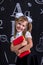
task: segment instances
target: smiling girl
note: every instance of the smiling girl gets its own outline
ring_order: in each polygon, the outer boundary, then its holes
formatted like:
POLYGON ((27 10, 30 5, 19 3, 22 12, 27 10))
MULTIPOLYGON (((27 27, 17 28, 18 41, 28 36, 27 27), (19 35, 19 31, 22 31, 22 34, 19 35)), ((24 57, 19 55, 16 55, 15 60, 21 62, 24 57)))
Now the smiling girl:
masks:
MULTIPOLYGON (((15 19, 15 32, 13 37, 11 37, 11 47, 10 48, 12 52, 16 53, 17 57, 18 56, 23 52, 27 50, 31 52, 31 50, 30 50, 33 46, 32 36, 31 33, 32 27, 32 23, 29 22, 33 21, 29 19, 32 19, 27 17, 23 15, 21 16, 20 17, 15 19), (25 41, 24 39, 23 42, 21 44, 14 46, 12 42, 14 39, 22 35, 23 35, 25 37, 25 41), (25 46, 22 48, 20 47, 25 46), (22 49, 19 49, 20 48, 22 49)), ((30 61, 26 59, 29 59, 29 54, 27 55, 21 59, 18 57, 16 65, 26 65, 24 64, 29 65, 28 61, 30 61)), ((20 16, 20 13, 19 14, 20 16)))

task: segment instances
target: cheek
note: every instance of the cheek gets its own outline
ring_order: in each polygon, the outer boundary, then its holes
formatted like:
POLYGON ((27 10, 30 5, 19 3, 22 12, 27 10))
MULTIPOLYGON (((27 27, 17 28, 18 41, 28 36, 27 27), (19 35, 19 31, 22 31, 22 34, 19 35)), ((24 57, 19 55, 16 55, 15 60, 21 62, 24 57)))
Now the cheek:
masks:
POLYGON ((26 27, 22 28, 25 29, 25 28, 26 27))
POLYGON ((16 25, 16 27, 19 27, 19 25, 16 25))

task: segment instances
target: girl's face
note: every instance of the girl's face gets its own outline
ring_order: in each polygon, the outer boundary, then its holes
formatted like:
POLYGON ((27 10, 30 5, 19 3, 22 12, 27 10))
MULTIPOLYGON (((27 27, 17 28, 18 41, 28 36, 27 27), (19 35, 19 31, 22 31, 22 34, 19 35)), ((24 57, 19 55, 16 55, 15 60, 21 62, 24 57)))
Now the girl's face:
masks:
POLYGON ((27 25, 27 21, 21 22, 22 21, 16 23, 16 28, 17 32, 21 32, 22 30, 22 32, 26 29, 27 25))

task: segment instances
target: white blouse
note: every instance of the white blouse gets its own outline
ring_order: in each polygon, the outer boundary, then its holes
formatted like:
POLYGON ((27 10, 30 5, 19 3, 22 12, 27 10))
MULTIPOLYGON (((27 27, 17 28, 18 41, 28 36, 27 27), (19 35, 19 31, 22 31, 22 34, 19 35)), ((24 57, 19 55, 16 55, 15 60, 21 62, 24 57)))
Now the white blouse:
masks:
MULTIPOLYGON (((28 30, 25 35, 25 38, 32 38, 32 36, 30 32, 28 30)), ((22 32, 16 34, 16 38, 22 35, 22 32)), ((15 39, 13 35, 10 40, 11 43, 14 39, 15 39)))
POLYGON ((28 30, 25 35, 26 38, 32 38, 32 36, 30 32, 28 30))

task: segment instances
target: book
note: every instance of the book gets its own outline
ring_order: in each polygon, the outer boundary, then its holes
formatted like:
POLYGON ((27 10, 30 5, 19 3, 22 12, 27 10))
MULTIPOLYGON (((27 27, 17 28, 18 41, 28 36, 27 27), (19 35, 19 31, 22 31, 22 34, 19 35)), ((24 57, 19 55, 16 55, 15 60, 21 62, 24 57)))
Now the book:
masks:
MULTIPOLYGON (((24 39, 24 36, 19 36, 19 37, 13 40, 13 45, 17 45, 22 43, 24 39)), ((21 58, 22 58, 27 55, 30 54, 30 51, 28 50, 23 52, 18 56, 21 58)))

